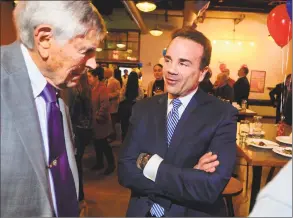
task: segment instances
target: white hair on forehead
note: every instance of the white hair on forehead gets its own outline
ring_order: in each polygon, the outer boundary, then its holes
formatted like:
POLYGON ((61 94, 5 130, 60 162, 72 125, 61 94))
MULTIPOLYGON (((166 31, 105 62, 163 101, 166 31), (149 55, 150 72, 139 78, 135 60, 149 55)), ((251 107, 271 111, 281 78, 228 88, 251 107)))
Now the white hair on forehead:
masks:
POLYGON ((89 29, 93 28, 97 30, 99 39, 103 38, 106 31, 105 25, 103 20, 99 13, 89 1, 21 1, 16 5, 15 15, 16 25, 18 29, 21 41, 27 47, 31 49, 34 47, 34 29, 41 24, 52 25, 54 37, 61 43, 64 43, 70 39, 78 35, 84 35, 89 29))

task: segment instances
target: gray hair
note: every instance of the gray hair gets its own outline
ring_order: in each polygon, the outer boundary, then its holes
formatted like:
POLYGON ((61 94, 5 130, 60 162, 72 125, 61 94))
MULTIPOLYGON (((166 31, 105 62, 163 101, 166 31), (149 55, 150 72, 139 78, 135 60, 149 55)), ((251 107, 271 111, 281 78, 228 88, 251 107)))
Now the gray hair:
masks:
POLYGON ((62 43, 64 43, 73 38, 79 35, 85 35, 92 28, 97 30, 98 40, 102 40, 106 33, 106 29, 104 21, 97 9, 88 1, 19 1, 16 7, 14 16, 15 16, 16 25, 19 32, 20 39, 24 45, 30 49, 34 48, 34 29, 42 24, 47 24, 52 26, 55 39, 62 43))

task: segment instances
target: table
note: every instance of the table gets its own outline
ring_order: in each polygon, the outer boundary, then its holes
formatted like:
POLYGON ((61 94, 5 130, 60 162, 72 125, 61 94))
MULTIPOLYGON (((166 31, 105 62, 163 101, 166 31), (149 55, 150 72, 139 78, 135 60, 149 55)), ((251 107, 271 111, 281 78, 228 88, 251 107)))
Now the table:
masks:
MULTIPOLYGON (((269 174, 267 182, 272 176, 274 168, 277 167, 283 167, 291 158, 284 157, 275 153, 270 149, 264 149, 258 148, 251 146, 245 145, 241 145, 237 140, 237 153, 244 157, 248 164, 253 167, 253 175, 251 193, 250 211, 251 211, 255 203, 256 198, 258 193, 260 189, 261 178, 262 174, 262 166, 273 167, 269 174)), ((263 129, 265 132, 265 139, 277 142, 275 138, 276 138, 277 126, 274 124, 263 124, 263 129)), ((291 126, 286 125, 285 130, 285 135, 289 135, 292 130, 291 126)), ((237 125, 237 134, 239 131, 239 122, 237 125)))
POLYGON ((243 116, 254 116, 258 114, 254 111, 247 109, 246 110, 242 110, 238 111, 238 115, 243 116))

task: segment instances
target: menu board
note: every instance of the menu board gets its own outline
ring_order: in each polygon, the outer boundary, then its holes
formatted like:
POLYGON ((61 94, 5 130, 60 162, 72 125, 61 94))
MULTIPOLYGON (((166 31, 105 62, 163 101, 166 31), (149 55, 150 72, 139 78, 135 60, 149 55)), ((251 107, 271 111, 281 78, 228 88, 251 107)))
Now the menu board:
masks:
POLYGON ((265 83, 266 71, 251 70, 250 85, 250 92, 263 93, 264 93, 265 83))

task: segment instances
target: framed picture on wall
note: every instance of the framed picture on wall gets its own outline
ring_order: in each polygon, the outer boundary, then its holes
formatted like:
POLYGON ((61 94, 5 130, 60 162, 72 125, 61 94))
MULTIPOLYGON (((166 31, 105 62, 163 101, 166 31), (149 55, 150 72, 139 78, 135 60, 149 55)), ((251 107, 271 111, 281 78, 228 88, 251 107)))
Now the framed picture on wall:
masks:
POLYGON ((251 71, 250 84, 250 92, 263 93, 264 93, 265 85, 266 71, 253 70, 251 71))

